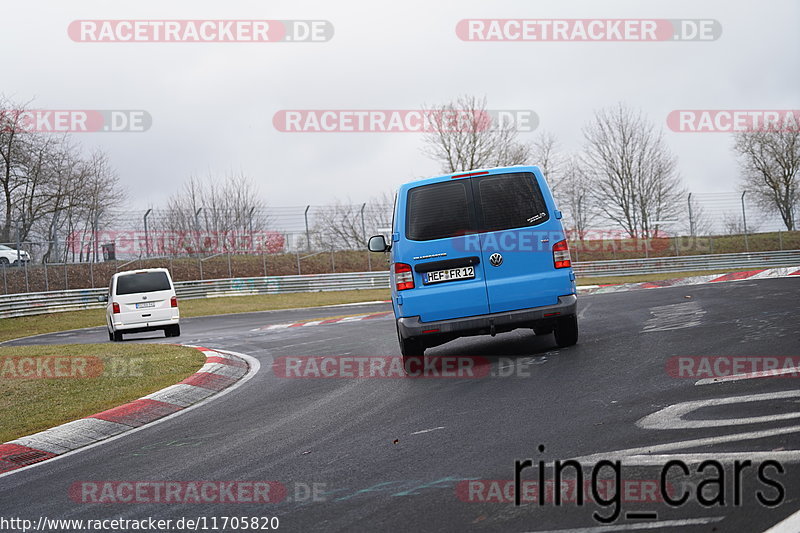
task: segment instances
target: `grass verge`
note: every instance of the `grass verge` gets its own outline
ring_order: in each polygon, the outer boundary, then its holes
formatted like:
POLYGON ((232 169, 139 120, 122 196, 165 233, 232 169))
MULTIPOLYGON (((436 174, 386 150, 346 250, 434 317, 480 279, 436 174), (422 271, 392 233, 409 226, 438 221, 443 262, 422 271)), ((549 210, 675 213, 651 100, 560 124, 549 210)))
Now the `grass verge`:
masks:
POLYGON ((99 344, 0 347, 0 443, 5 442, 121 405, 176 383, 198 370, 206 359, 197 349, 160 344, 110 344, 99 344))

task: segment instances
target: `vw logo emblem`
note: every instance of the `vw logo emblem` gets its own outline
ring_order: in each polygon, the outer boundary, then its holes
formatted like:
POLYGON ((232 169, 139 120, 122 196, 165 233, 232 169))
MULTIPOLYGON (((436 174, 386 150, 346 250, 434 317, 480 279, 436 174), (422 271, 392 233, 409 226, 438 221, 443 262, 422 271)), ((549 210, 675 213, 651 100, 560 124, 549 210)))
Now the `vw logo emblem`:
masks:
POLYGON ((142 299, 145 300, 147 299, 147 296, 142 296, 142 299))
POLYGON ((496 267, 501 265, 503 261, 503 258, 501 254, 497 253, 493 253, 490 257, 489 260, 491 265, 496 267))

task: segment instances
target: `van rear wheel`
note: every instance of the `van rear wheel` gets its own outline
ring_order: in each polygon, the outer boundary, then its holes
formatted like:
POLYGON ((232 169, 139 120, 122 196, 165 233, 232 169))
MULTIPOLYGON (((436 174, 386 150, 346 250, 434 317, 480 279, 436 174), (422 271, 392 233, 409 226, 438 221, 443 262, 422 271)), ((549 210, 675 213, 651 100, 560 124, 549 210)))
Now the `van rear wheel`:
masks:
POLYGON ((112 334, 112 341, 116 342, 120 342, 123 341, 123 337, 122 332, 114 330, 112 334))
POLYGON ((576 315, 572 315, 560 319, 556 324, 554 331, 554 335, 557 346, 560 348, 571 346, 576 344, 578 339, 578 327, 576 315))
POLYGON ((412 361, 417 364, 422 363, 425 347, 421 340, 415 339, 403 338, 398 330, 398 339, 402 356, 404 370, 408 375, 412 361))
POLYGON ((173 325, 171 326, 167 326, 165 329, 165 336, 168 337, 176 337, 180 336, 180 326, 178 325, 173 325))

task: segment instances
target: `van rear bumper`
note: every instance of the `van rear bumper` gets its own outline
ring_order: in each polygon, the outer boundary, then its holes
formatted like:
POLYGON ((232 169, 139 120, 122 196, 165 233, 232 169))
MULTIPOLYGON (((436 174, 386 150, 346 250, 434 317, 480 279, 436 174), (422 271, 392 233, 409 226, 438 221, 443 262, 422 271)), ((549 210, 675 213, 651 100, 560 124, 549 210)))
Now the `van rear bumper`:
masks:
POLYGON ((420 338, 442 336, 450 336, 454 337, 485 334, 507 331, 522 327, 531 328, 538 324, 546 324, 564 316, 575 315, 577 306, 577 295, 572 295, 559 296, 557 304, 546 306, 475 316, 431 322, 421 322, 419 316, 398 318, 397 323, 400 334, 403 338, 420 338))

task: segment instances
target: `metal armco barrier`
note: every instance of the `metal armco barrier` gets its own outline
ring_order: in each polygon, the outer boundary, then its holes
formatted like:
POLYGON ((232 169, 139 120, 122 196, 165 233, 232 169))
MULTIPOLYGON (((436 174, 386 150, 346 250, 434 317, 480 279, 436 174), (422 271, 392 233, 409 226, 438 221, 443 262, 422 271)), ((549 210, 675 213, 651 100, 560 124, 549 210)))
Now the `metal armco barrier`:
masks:
POLYGON ((730 269, 740 269, 745 270, 752 269, 800 265, 800 249, 789 251, 779 251, 679 256, 642 259, 630 259, 584 262, 577 262, 572 265, 577 276, 615 276, 692 271, 730 269))
MULTIPOLYGON (((389 276, 387 271, 242 278, 175 282, 176 290, 179 299, 209 298, 231 296, 343 290, 389 288, 389 276)), ((738 269, 742 270, 800 265, 800 250, 776 252, 763 252, 617 260, 573 263, 577 276, 612 276, 722 269, 738 269)), ((98 301, 98 297, 107 292, 104 288, 16 294, 0 296, 0 318, 34 315, 74 310, 103 308, 105 304, 98 301)))

